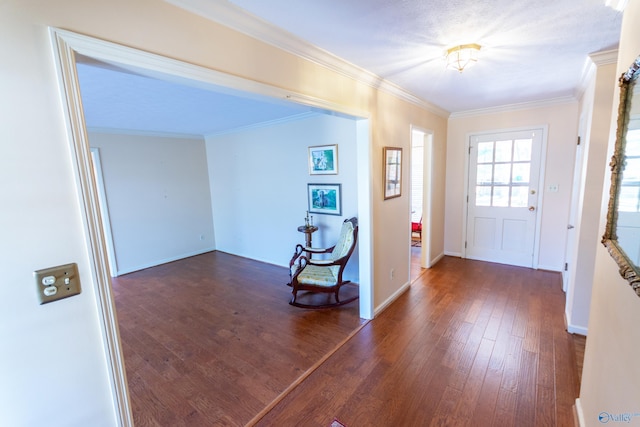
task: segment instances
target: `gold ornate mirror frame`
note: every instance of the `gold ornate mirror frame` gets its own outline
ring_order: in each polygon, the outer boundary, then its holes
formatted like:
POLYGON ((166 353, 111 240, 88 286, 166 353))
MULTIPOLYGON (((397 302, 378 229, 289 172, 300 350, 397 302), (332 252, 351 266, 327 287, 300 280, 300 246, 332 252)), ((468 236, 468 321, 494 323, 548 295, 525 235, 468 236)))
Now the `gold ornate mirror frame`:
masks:
MULTIPOLYGON (((617 230, 618 226, 620 193, 624 170, 627 163, 626 146, 635 84, 640 72, 640 55, 626 72, 622 74, 619 80, 620 86, 620 100, 618 112, 616 139, 614 151, 610 164, 611 170, 611 183, 606 226, 602 241, 612 257, 618 263, 620 275, 629 282, 636 294, 640 297, 640 267, 632 261, 619 242, 617 230)), ((640 98, 635 101, 640 102, 640 98)))

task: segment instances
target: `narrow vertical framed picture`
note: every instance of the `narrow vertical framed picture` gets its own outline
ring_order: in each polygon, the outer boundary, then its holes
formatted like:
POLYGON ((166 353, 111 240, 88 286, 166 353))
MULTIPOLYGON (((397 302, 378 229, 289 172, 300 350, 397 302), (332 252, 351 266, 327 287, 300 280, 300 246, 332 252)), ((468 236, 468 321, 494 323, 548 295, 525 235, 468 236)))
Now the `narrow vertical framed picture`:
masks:
POLYGON ((384 169, 384 200, 385 200, 401 196, 402 182, 402 148, 394 147, 383 147, 384 169))
POLYGON ((309 175, 327 175, 338 174, 338 152, 337 145, 324 145, 322 146, 315 146, 309 147, 308 159, 309 163, 309 175))
POLYGON ((336 215, 341 215, 341 184, 308 184, 308 212, 310 213, 336 215))

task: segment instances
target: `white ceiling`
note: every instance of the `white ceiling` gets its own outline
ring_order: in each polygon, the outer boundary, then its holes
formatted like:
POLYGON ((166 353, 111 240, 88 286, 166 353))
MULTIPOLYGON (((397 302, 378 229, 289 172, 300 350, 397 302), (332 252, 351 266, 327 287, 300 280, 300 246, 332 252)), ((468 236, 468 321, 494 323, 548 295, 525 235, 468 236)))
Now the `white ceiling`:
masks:
POLYGON ((400 86, 418 97, 450 112, 457 112, 575 95, 583 75, 589 54, 618 47, 622 14, 604 5, 604 0, 290 0, 229 0, 250 13, 307 41, 400 86), (447 48, 466 43, 477 43, 482 46, 480 59, 476 66, 461 73, 445 68, 444 54, 447 48))
MULTIPOLYGON (((514 104, 576 98, 587 69, 589 54, 617 48, 622 14, 604 5, 604 0, 271 0, 165 0, 174 4, 289 50, 293 44, 309 58, 318 52, 338 57, 381 78, 420 100, 446 112, 455 113, 514 104), (477 65, 461 73, 445 68, 444 53, 448 47, 466 43, 477 43, 482 46, 481 55, 477 65)), ((79 70, 87 125, 96 128, 109 128, 199 135, 217 133, 312 112, 310 108, 233 92, 219 88, 197 88, 146 77, 110 67, 81 64, 79 70)))
POLYGON ((211 85, 189 84, 169 79, 153 78, 128 69, 81 58, 77 66, 86 125, 91 129, 98 131, 124 130, 136 133, 172 134, 178 136, 198 136, 219 134, 234 130, 298 118, 319 113, 310 107, 256 95, 252 95, 211 85))

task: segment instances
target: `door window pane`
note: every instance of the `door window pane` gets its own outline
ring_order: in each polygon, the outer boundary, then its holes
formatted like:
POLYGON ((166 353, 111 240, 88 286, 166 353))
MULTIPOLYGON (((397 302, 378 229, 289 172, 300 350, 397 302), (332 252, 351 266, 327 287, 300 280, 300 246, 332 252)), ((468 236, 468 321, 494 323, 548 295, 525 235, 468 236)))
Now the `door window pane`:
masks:
POLYGON ((513 163, 513 176, 512 183, 528 183, 530 174, 530 163, 513 163))
POLYGON ((498 207, 509 207, 509 192, 510 186, 494 186, 493 191, 493 201, 492 205, 498 207))
POLYGON ((476 186, 476 206, 491 206, 491 186, 476 186))
POLYGON ((514 154, 513 161, 530 161, 531 159, 532 139, 521 139, 514 141, 514 154))
POLYGON ((524 186, 512 186, 511 203, 511 207, 526 207, 528 203, 528 192, 529 188, 524 186))
POLYGON ((512 140, 506 141, 496 141, 495 146, 496 153, 495 154, 495 162, 511 162, 512 160, 511 152, 512 148, 512 140))
POLYGON ((493 182, 499 184, 509 184, 511 181, 511 163, 505 164, 495 164, 495 170, 493 182))
MULTIPOLYGON (((476 206, 483 206, 510 207, 519 208, 528 206, 529 200, 529 185, 531 178, 531 166, 533 143, 532 137, 527 139, 503 140, 477 143, 476 184, 476 206)), ((640 172, 637 178, 640 182, 640 172)), ((639 164, 636 170, 640 171, 639 164)))
POLYGON ((493 163, 493 142, 483 142, 478 144, 478 158, 477 163, 493 163))
POLYGON ((477 183, 480 184, 491 184, 492 182, 492 165, 490 164, 488 165, 478 165, 477 168, 477 183))

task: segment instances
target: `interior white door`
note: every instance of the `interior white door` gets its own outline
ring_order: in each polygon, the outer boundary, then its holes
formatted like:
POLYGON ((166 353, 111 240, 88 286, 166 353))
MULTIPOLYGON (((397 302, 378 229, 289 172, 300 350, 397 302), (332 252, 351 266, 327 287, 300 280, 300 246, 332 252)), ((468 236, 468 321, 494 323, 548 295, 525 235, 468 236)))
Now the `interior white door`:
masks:
POLYGON ((478 135, 471 136, 469 144, 469 161, 467 211, 467 227, 465 247, 465 257, 473 259, 529 267, 533 266, 536 227, 538 211, 538 187, 542 142, 542 129, 529 130, 478 135))
POLYGON ((567 292, 568 286, 574 275, 576 266, 574 260, 577 243, 578 234, 576 232, 576 224, 578 224, 578 220, 580 197, 582 186, 582 181, 581 177, 583 166, 583 150, 581 145, 578 145, 576 152, 571 202, 570 208, 569 221, 567 225, 567 234, 565 250, 565 266, 563 272, 563 291, 567 292))
POLYGON ((563 272, 563 291, 568 293, 567 304, 569 308, 569 297, 572 293, 568 291, 574 281, 577 265, 577 253, 580 222, 579 216, 582 209, 582 201, 584 197, 583 190, 584 179, 582 178, 585 160, 584 151, 585 153, 584 144, 581 144, 582 136, 587 134, 585 129, 586 119, 582 115, 580 119, 578 142, 576 148, 576 152, 572 185, 572 191, 569 218, 567 226, 567 233, 565 249, 565 262, 563 272))

